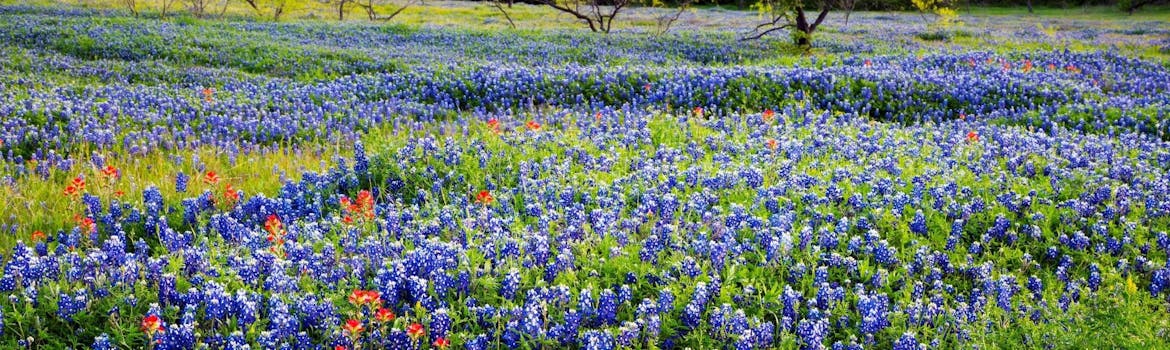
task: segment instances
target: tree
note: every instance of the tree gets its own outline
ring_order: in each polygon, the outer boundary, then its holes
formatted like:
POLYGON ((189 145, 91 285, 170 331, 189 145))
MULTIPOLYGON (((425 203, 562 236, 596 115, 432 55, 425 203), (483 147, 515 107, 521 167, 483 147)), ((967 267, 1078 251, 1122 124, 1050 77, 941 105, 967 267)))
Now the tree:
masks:
POLYGON ((755 27, 752 32, 745 35, 742 40, 751 40, 758 39, 773 32, 788 29, 796 45, 803 48, 807 48, 811 46, 812 35, 826 18, 833 6, 830 0, 813 0, 817 3, 805 4, 805 0, 761 0, 753 6, 771 20, 755 27), (816 17, 811 21, 804 8, 809 5, 813 5, 818 10, 816 17))
POLYGON ((187 0, 188 7, 190 12, 198 18, 204 17, 206 11, 212 0, 187 0))
POLYGON ((548 6, 560 11, 571 15, 587 24, 592 32, 597 32, 608 33, 612 30, 613 21, 622 10, 633 4, 635 0, 534 0, 539 4, 548 6))
POLYGON ((272 18, 274 21, 278 21, 284 12, 287 0, 270 0, 268 6, 266 6, 258 0, 242 0, 251 7, 256 15, 263 15, 265 11, 265 7, 270 7, 272 12, 272 18))
POLYGON ((135 17, 139 17, 139 13, 137 9, 137 1, 135 0, 121 0, 122 4, 129 9, 129 10, 135 17))
POLYGON ((357 5, 358 6, 363 8, 367 13, 369 20, 373 21, 377 20, 384 21, 388 21, 392 19, 414 4, 422 0, 410 0, 387 15, 378 14, 377 9, 379 7, 384 7, 392 4, 386 0, 369 0, 365 3, 355 0, 357 5))
POLYGON ((911 0, 912 3, 924 17, 928 12, 936 15, 935 25, 941 29, 945 29, 957 23, 958 15, 956 11, 951 6, 950 0, 911 0))
POLYGON ((287 0, 273 0, 273 15, 272 19, 275 21, 279 21, 281 16, 284 12, 286 4, 287 4, 287 0))
MULTIPOLYGON (((510 15, 504 7, 501 2, 501 0, 491 0, 493 7, 499 11, 505 18, 509 24, 512 29, 516 29, 516 25, 510 15)), ((507 0, 507 7, 510 8, 512 7, 512 0, 507 0)))
POLYGON ((160 15, 160 17, 164 17, 165 18, 168 14, 171 8, 177 0, 161 0, 160 15))
POLYGON ((1117 5, 1124 11, 1131 15, 1136 11, 1144 6, 1156 4, 1160 2, 1160 0, 1120 0, 1117 5))
POLYGON ((221 4, 222 6, 218 15, 222 19, 226 13, 229 3, 230 0, 221 0, 221 4))
POLYGON ((337 16, 338 20, 340 21, 344 20, 346 11, 354 5, 357 0, 323 0, 320 2, 327 4, 332 4, 336 6, 337 16))
POLYGON ((668 32, 673 24, 678 20, 685 11, 689 10, 694 1, 695 0, 684 0, 678 4, 676 11, 668 12, 668 13, 657 18, 657 24, 658 30, 655 35, 662 35, 668 32))
POLYGON ((843 27, 848 27, 850 15, 854 8, 857 0, 835 0, 835 6, 839 9, 844 10, 844 20, 843 27))
POLYGON ((244 0, 246 4, 248 4, 254 11, 258 13, 261 11, 258 5, 258 1, 256 0, 244 0))

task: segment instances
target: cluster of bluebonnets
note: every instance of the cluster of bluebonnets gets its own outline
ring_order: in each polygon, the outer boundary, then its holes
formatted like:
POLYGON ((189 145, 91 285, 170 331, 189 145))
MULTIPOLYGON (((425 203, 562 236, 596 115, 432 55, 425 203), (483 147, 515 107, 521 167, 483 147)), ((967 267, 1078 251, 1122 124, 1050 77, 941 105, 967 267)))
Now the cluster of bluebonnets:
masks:
MULTIPOLYGON (((1147 313, 1164 313, 1170 292, 1170 146, 1167 142, 1170 69, 1113 52, 1026 51, 1007 54, 964 50, 934 54, 846 55, 789 66, 759 65, 772 42, 738 44, 726 33, 614 39, 567 32, 521 37, 424 29, 231 22, 186 24, 96 17, 89 11, 15 7, 1 9, 0 148, 4 153, 4 185, 16 189, 28 181, 57 181, 67 201, 76 202, 76 225, 61 228, 9 218, 0 287, 0 345, 30 347, 195 349, 556 348, 912 349, 972 346, 1025 325, 1061 324, 1110 295, 1120 295, 1147 313), (326 169, 288 176, 275 193, 246 193, 225 188, 213 168, 194 174, 165 174, 138 194, 85 191, 99 181, 118 181, 118 170, 105 162, 164 152, 180 163, 200 163, 185 151, 213 148, 226 158, 341 143, 353 151, 326 169), (372 130, 384 131, 376 146, 355 142, 372 130), (103 179, 74 177, 87 169, 102 169, 103 179)), ((1010 340, 1027 347, 1051 346, 1057 339, 1036 336, 1010 340)))

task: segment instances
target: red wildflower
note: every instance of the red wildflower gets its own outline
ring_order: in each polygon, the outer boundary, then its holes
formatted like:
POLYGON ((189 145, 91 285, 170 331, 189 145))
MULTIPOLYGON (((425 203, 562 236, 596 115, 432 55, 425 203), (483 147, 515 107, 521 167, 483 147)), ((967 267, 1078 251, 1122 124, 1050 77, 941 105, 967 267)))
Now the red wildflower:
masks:
POLYGON ((495 118, 492 118, 487 121, 487 124, 490 130, 495 133, 500 133, 500 124, 499 120, 495 118))
POLYGON ((439 337, 431 344, 434 346, 440 349, 445 349, 449 347, 450 345, 450 341, 443 337, 439 337))
MULTIPOLYGON (((281 245, 284 243, 283 239, 286 234, 286 230, 284 229, 282 221, 274 214, 269 214, 263 228, 268 232, 267 240, 277 245, 281 245)), ((276 247, 273 247, 274 254, 276 251, 276 247)))
POLYGON ((227 203, 233 203, 239 200, 240 198, 239 192, 235 189, 233 187, 230 183, 225 186, 224 194, 223 195, 227 203))
POLYGON ((348 319, 343 326, 344 330, 355 336, 359 334, 364 330, 364 326, 362 325, 361 321, 354 319, 348 319))
POLYGON ((969 142, 975 142, 979 141, 979 134, 975 131, 969 131, 966 136, 966 140, 969 142))
POLYGON ((68 183, 63 193, 67 196, 72 196, 79 195, 82 193, 84 193, 86 184, 84 178, 80 176, 73 179, 69 185, 68 183))
MULTIPOLYGON (((341 208, 348 213, 355 214, 367 219, 371 219, 375 217, 374 210, 375 203, 371 192, 367 190, 362 190, 354 200, 344 196, 340 200, 341 208)), ((352 218, 349 218, 348 224, 352 222, 352 218)))
POLYGON ((762 114, 762 118, 765 123, 769 123, 773 120, 775 116, 775 112, 771 109, 766 109, 762 114))
POLYGON ((96 232, 97 228, 96 227, 96 223, 93 218, 87 217, 81 218, 77 217, 78 225, 84 233, 89 233, 96 232))
POLYGON ((45 233, 41 231, 37 230, 39 231, 34 231, 30 237, 32 241, 37 241, 45 239, 47 237, 45 233))
POLYGON ((207 171, 203 179, 204 183, 213 185, 218 183, 220 181, 220 177, 218 175, 215 171, 207 171))
POLYGON ((284 231, 282 222, 277 215, 273 214, 269 214, 264 225, 266 231, 273 234, 282 233, 284 231))
POLYGON ((355 210, 356 212, 360 213, 368 218, 373 218, 374 214, 373 210, 374 206, 374 200, 370 191, 366 190, 359 191, 359 193, 354 204, 356 205, 355 210))
POLYGON ((413 339, 417 339, 425 335, 426 332, 422 325, 418 323, 411 323, 407 328, 407 334, 413 339))
POLYGON ((77 188, 72 185, 67 185, 63 191, 64 196, 73 196, 77 194, 78 192, 77 188))
POLYGON ((539 131, 541 128, 541 124, 535 121, 530 121, 526 122, 526 127, 531 131, 539 131))
POLYGON ((147 334, 152 335, 157 332, 161 332, 165 331, 160 318, 156 315, 148 315, 143 319, 141 323, 141 327, 147 334))
POLYGON ((701 117, 703 115, 703 111, 704 111, 702 107, 694 107, 693 112, 696 115, 701 117))
POLYGON ((212 102, 212 94, 213 96, 215 90, 211 88, 205 88, 201 91, 205 101, 208 102, 212 102))
POLYGON ((771 150, 775 151, 778 147, 778 141, 775 139, 769 138, 766 142, 766 146, 771 150))
POLYGON ((375 319, 380 322, 389 322, 395 320, 396 316, 393 312, 388 309, 380 307, 375 313, 375 319))
POLYGON ((493 195, 488 190, 484 190, 479 192, 476 196, 476 202, 486 205, 489 205, 493 203, 495 199, 493 195))
POLYGON ((864 62, 864 66, 868 68, 868 67, 872 67, 872 61, 870 59, 866 59, 864 62))
POLYGON ((370 290, 354 290, 349 297, 349 301, 353 304, 357 306, 361 306, 367 304, 375 304, 380 303, 380 294, 378 291, 370 290))
POLYGON ((100 171, 102 174, 107 177, 114 178, 118 177, 119 173, 119 170, 115 167, 111 165, 108 165, 100 171))

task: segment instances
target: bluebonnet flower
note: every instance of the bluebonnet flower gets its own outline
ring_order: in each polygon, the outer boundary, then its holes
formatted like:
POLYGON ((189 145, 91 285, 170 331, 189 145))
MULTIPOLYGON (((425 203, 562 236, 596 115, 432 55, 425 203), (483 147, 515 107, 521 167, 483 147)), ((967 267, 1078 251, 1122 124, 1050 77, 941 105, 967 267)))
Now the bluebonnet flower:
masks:
POLYGON ((912 333, 907 332, 902 335, 898 340, 894 342, 893 347, 894 350, 918 350, 923 348, 924 346, 920 343, 918 341, 912 333))
POLYGON ((88 299, 86 289, 76 291, 73 295, 66 293, 60 293, 58 301, 58 307, 57 316, 65 320, 72 320, 72 316, 84 309, 88 304, 88 299))
POLYGON ((925 235, 927 233, 927 229, 925 217, 922 211, 918 209, 915 213, 909 225, 911 232, 921 235, 925 235))
POLYGON ((1097 292, 1101 283, 1101 274, 1100 269, 1096 263, 1090 264, 1090 273, 1088 279, 1088 285, 1091 291, 1097 292))
POLYGON ((508 300, 514 299, 520 284, 520 277, 518 269, 512 269, 507 274, 501 283, 500 292, 500 296, 508 300))
POLYGON ((888 318, 889 300, 884 294, 870 295, 859 293, 859 298, 857 307, 862 318, 860 324, 860 331, 864 334, 875 334, 890 326, 890 322, 888 318))
POLYGON ((616 348, 616 345, 612 335, 607 331, 590 330, 592 331, 587 331, 581 336, 582 348, 589 350, 611 350, 616 348))
POLYGON ((178 172, 175 176, 175 191, 181 193, 187 192, 188 185, 189 181, 189 176, 182 172, 178 172))
POLYGON ((91 345, 91 349, 96 350, 112 350, 116 348, 111 344, 108 334, 103 333, 95 338, 93 344, 91 345))
POLYGON ((818 349, 824 349, 825 347, 823 343, 829 332, 829 326, 828 322, 819 316, 819 311, 813 308, 810 313, 809 317, 800 321, 796 328, 796 333, 800 340, 801 349, 811 350, 818 349))
POLYGON ((605 325, 611 325, 617 323, 617 314, 618 302, 617 297, 611 289, 603 289, 600 293, 597 310, 599 322, 605 325))

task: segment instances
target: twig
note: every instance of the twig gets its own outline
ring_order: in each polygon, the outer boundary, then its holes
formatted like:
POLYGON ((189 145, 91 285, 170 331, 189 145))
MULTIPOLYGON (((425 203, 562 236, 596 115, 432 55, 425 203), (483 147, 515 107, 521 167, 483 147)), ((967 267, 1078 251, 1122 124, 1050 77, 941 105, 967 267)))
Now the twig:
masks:
POLYGON ((509 24, 512 29, 516 29, 516 26, 512 19, 508 13, 503 7, 499 1, 492 1, 493 6, 505 17, 509 24))
POLYGON ((760 32, 755 35, 745 37, 740 39, 740 41, 745 41, 758 39, 772 32, 783 29, 793 27, 793 24, 786 24, 784 25, 770 28, 762 32, 760 32))

